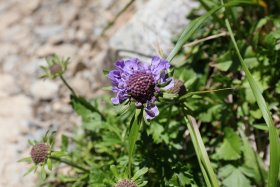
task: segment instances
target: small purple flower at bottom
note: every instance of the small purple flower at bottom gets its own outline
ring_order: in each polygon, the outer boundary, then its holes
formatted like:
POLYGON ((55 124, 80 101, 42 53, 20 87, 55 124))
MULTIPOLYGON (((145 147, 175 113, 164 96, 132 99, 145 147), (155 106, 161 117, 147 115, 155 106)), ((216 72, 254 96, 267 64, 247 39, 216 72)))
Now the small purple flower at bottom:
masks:
POLYGON ((152 119, 158 115, 159 111, 155 103, 156 99, 156 95, 160 95, 160 88, 167 90, 173 87, 174 83, 173 78, 169 77, 167 71, 170 66, 169 62, 156 56, 152 58, 151 64, 147 64, 140 62, 140 60, 136 58, 125 60, 120 60, 115 63, 115 70, 110 71, 108 76, 112 83, 112 91, 116 93, 116 97, 112 99, 113 104, 119 104, 123 102, 128 99, 135 102, 136 107, 143 107, 146 114, 146 119, 152 119))

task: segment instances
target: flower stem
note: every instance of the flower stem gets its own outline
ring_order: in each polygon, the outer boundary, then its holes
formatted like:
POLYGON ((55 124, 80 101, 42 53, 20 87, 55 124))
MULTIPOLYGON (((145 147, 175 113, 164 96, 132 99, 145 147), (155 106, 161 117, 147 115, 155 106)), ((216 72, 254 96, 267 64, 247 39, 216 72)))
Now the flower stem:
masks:
POLYGON ((58 161, 62 163, 64 163, 72 167, 76 168, 85 172, 89 172, 89 170, 72 162, 68 160, 63 159, 58 157, 52 156, 48 157, 53 160, 58 161))
POLYGON ((213 169, 204 144, 200 133, 195 120, 191 116, 187 114, 187 111, 183 108, 181 109, 184 111, 185 115, 184 119, 185 119, 188 129, 190 133, 191 139, 196 153, 201 170, 205 181, 207 185, 208 186, 219 187, 219 182, 217 177, 213 169))
POLYGON ((129 152, 128 169, 128 177, 130 178, 132 176, 132 172, 131 171, 132 165, 134 154, 135 145, 138 137, 140 127, 142 123, 143 115, 143 109, 137 109, 135 114, 131 128, 129 134, 129 147, 128 152, 129 152))
POLYGON ((71 92, 74 96, 77 96, 74 90, 67 82, 61 74, 60 77, 63 82, 66 86, 71 92))

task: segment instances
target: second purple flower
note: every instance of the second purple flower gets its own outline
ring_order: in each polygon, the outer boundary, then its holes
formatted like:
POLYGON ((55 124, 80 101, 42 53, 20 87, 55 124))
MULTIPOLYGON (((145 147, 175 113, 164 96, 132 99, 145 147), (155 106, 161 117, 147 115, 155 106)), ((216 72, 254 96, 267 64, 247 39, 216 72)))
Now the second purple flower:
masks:
POLYGON ((110 71, 108 76, 112 83, 112 88, 113 92, 116 92, 116 97, 112 99, 113 104, 119 104, 123 102, 128 99, 135 102, 136 107, 144 107, 147 119, 152 119, 158 115, 159 111, 155 103, 156 99, 156 95, 160 95, 160 88, 166 90, 172 88, 174 83, 172 78, 168 76, 167 71, 170 66, 169 62, 156 56, 151 59, 152 60, 150 64, 142 63, 139 59, 135 58, 126 60, 120 60, 115 63, 115 70, 110 71))

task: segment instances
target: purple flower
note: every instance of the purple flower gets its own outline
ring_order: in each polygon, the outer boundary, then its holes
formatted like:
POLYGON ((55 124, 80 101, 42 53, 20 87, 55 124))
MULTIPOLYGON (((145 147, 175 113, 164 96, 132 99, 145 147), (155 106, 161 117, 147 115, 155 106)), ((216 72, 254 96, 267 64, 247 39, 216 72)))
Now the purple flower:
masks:
POLYGON ((156 56, 154 56, 150 65, 142 63, 139 59, 135 58, 126 60, 120 60, 115 63, 115 70, 110 71, 108 76, 112 83, 112 91, 116 93, 116 97, 112 99, 113 104, 119 104, 128 99, 129 99, 135 102, 136 107, 143 107, 146 114, 146 119, 152 119, 158 115, 159 111, 155 103, 156 99, 156 95, 160 94, 160 86, 165 90, 172 88, 174 83, 172 78, 168 76, 167 71, 170 66, 169 62, 156 56))

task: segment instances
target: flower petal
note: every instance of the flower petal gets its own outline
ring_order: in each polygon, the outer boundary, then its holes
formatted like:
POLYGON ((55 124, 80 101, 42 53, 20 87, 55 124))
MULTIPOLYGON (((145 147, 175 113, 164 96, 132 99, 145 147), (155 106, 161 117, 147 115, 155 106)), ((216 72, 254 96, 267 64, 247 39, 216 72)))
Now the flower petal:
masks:
POLYGON ((119 60, 115 62, 115 65, 116 69, 122 70, 124 68, 125 64, 124 60, 119 60))
POLYGON ((155 55, 152 59, 151 65, 150 68, 151 71, 154 75, 157 81, 160 77, 161 73, 165 72, 170 66, 169 62, 166 60, 160 58, 156 56, 155 55))
POLYGON ((118 79, 121 79, 121 72, 118 70, 113 70, 109 72, 108 77, 112 82, 118 82, 118 79))
POLYGON ((169 82, 170 80, 170 83, 164 87, 162 88, 165 90, 167 90, 173 87, 174 85, 174 79, 172 78, 167 78, 167 80, 166 78, 164 82, 169 82))
POLYGON ((128 95, 124 89, 123 91, 119 91, 116 96, 116 97, 111 99, 111 100, 113 104, 119 104, 126 100, 128 97, 128 95))
POLYGON ((146 117, 148 119, 152 119, 159 115, 159 111, 157 107, 154 103, 148 102, 147 103, 147 107, 145 107, 146 117))
POLYGON ((144 70, 144 68, 142 64, 139 59, 135 58, 131 58, 133 59, 126 60, 124 66, 123 70, 129 74, 132 74, 137 71, 144 70))

